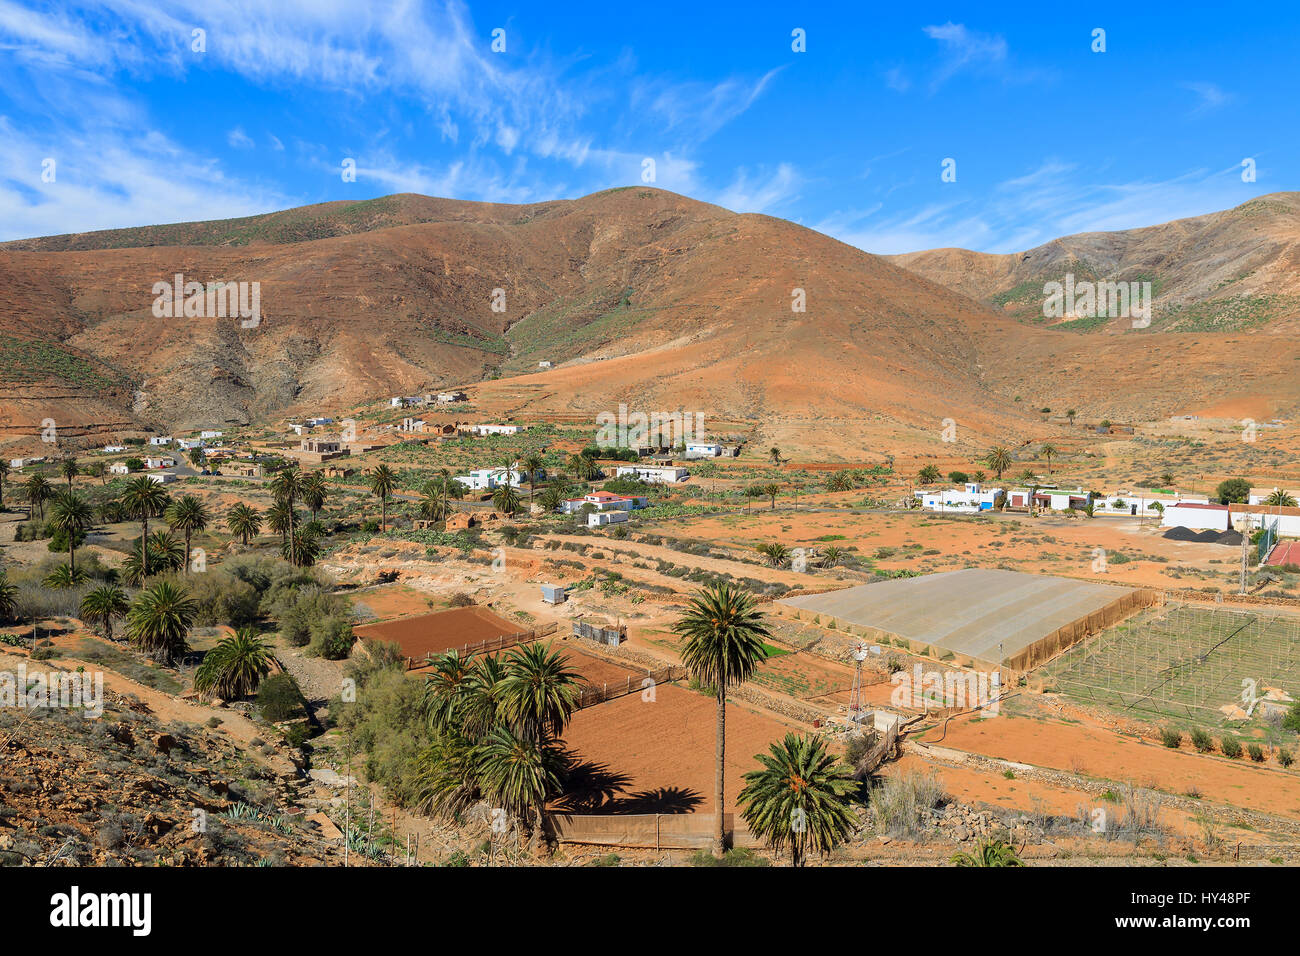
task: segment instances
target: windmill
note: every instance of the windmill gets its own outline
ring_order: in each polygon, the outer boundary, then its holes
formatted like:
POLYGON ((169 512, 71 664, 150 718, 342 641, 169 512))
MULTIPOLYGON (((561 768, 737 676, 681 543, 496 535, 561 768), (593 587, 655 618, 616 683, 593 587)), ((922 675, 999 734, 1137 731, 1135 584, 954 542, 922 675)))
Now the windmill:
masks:
POLYGON ((867 645, 859 643, 854 646, 853 657, 855 664, 849 707, 849 721, 856 724, 863 709, 862 688, 862 667, 868 653, 867 645))

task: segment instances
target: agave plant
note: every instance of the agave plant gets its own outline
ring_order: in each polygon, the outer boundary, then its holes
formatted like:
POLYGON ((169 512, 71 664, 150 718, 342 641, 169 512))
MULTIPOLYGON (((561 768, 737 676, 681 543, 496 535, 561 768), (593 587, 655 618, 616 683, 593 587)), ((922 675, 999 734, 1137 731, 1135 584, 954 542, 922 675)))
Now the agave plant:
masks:
POLYGON ((784 567, 790 560, 790 553, 788 547, 776 542, 758 545, 756 551, 764 556, 768 564, 775 568, 784 567))
POLYGON ((1004 840, 994 840, 981 843, 974 853, 962 852, 953 855, 950 860, 956 867, 1017 867, 1025 865, 1014 848, 1004 840))

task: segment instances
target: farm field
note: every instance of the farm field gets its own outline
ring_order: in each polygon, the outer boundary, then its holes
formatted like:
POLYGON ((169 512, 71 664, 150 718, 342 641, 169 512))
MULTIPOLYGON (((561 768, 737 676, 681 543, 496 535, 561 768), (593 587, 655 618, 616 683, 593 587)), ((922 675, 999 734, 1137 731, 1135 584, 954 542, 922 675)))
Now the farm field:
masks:
MULTIPOLYGON (((657 685, 653 702, 635 693, 576 712, 566 731, 565 742, 587 766, 583 775, 587 782, 565 804, 582 812, 665 813, 708 812, 713 811, 715 718, 716 708, 713 698, 672 683, 657 685)), ((754 756, 791 731, 800 732, 800 725, 764 714, 732 701, 727 707, 725 793, 731 811, 736 795, 744 785, 743 774, 759 766, 754 756)))
POLYGON ((1257 611, 1220 609, 1178 604, 1148 610, 1071 649, 1039 673, 1055 690, 1082 703, 1099 705, 1114 711, 1167 722, 1178 727, 1224 728, 1253 737, 1263 736, 1268 728, 1263 718, 1267 709, 1252 702, 1270 700, 1283 704, 1300 695, 1300 617, 1263 608, 1257 611))

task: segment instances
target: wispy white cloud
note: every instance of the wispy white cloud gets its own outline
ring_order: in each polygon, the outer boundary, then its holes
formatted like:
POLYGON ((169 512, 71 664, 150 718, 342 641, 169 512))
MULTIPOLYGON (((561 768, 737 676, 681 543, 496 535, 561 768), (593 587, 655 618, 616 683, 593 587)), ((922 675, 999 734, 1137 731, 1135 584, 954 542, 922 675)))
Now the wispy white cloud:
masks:
POLYGON ((245 149, 250 149, 254 148, 255 144, 252 138, 247 135, 240 127, 235 127, 228 132, 227 137, 227 141, 232 148, 245 149))
POLYGON ((1183 86, 1197 95, 1197 102, 1192 111, 1192 115, 1199 115, 1215 110, 1228 103, 1233 99, 1232 95, 1224 91, 1212 82, 1185 82, 1183 86))
POLYGON ((1062 236, 1089 232, 1133 229, 1230 208, 1259 194, 1239 180, 1240 167, 1211 171, 1200 169, 1162 180, 1122 182, 1088 181, 1095 173, 1068 162, 1050 158, 1034 169, 1005 180, 978 198, 967 194, 891 214, 885 204, 864 213, 835 213, 812 226, 868 252, 887 254, 954 247, 994 253, 1020 252, 1062 236))

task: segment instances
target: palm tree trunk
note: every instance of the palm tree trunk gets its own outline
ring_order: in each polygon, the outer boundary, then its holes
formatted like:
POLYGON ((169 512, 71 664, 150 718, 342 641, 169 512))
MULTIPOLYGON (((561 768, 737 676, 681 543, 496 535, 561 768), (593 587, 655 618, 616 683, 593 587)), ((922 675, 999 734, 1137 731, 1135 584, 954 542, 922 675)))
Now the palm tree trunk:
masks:
POLYGON ((70 571, 75 571, 75 561, 74 540, 75 540, 71 531, 69 531, 68 543, 69 547, 69 565, 70 571))
POLYGON ((725 848, 724 801, 725 739, 725 688, 719 687, 717 694, 716 721, 716 777, 715 784, 716 806, 716 818, 713 851, 713 857, 720 859, 724 856, 725 848))
POLYGON ((190 573, 191 551, 191 531, 187 526, 185 534, 185 548, 186 548, 184 573, 187 577, 190 573))
POLYGON ((148 526, 147 515, 142 516, 142 549, 141 582, 142 585, 148 573, 148 557, 147 550, 148 526))
POLYGON ((386 533, 387 497, 383 497, 381 500, 381 533, 386 533))

